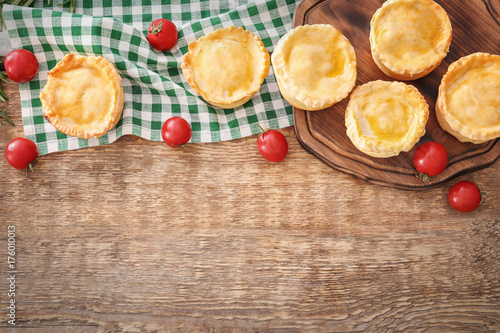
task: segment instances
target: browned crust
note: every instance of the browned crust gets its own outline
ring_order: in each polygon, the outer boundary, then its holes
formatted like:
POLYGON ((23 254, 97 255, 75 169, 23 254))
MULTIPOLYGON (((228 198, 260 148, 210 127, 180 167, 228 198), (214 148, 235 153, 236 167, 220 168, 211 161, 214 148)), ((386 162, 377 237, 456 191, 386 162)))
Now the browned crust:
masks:
POLYGON ((121 78, 116 69, 109 61, 102 57, 91 57, 79 56, 69 53, 48 73, 46 85, 40 94, 40 99, 42 103, 43 115, 53 126, 61 132, 68 135, 84 139, 97 138, 105 134, 117 124, 122 114, 124 102, 124 93, 121 78), (112 94, 113 103, 102 126, 94 131, 85 131, 70 126, 61 120, 55 102, 54 92, 50 88, 50 83, 53 78, 58 76, 62 73, 71 69, 81 67, 84 63, 88 66, 92 67, 99 71, 106 81, 111 82, 112 90, 108 93, 112 94))
POLYGON ((368 155, 373 157, 386 158, 399 155, 400 152, 412 150, 412 148, 426 132, 425 127, 429 117, 429 107, 424 97, 414 86, 401 82, 396 81, 392 82, 378 80, 376 81, 371 81, 355 88, 351 94, 351 98, 345 112, 346 126, 346 133, 357 149, 368 155), (359 90, 378 84, 383 84, 398 85, 405 91, 412 94, 418 101, 418 105, 422 106, 422 112, 417 118, 416 130, 412 136, 412 140, 407 141, 405 145, 396 147, 387 144, 382 141, 376 140, 364 140, 360 134, 359 124, 352 107, 352 102, 359 90))
POLYGON ((207 102, 217 107, 229 109, 240 106, 247 102, 258 90, 269 73, 270 65, 270 57, 268 52, 260 38, 252 33, 240 27, 231 26, 232 27, 217 30, 203 37, 196 41, 191 42, 188 46, 188 52, 183 57, 181 66, 183 74, 195 93, 201 96, 207 102), (205 39, 217 34, 221 34, 226 33, 243 34, 251 38, 258 44, 263 64, 259 77, 258 83, 249 90, 248 90, 244 96, 237 99, 230 99, 224 100, 215 98, 212 96, 206 96, 199 86, 195 79, 192 66, 193 60, 193 53, 205 39))
POLYGON ((446 91, 448 90, 449 85, 453 83, 456 77, 466 71, 469 66, 475 61, 481 63, 485 63, 496 59, 500 59, 500 56, 487 53, 477 52, 463 57, 451 64, 442 79, 439 87, 437 100, 435 107, 435 111, 438 122, 443 130, 451 134, 461 142, 469 142, 479 144, 493 139, 500 136, 500 130, 492 131, 491 133, 479 132, 467 127, 463 126, 459 121, 454 118, 447 105, 446 91))
POLYGON ((429 9, 434 11, 443 22, 447 22, 448 29, 447 30, 448 33, 443 36, 444 37, 443 41, 447 46, 446 51, 438 61, 430 66, 420 71, 417 71, 413 69, 396 67, 389 67, 385 65, 382 55, 378 53, 375 40, 373 33, 373 28, 374 22, 378 14, 380 13, 387 1, 375 12, 370 23, 370 37, 369 35, 372 58, 381 71, 393 79, 404 81, 415 80, 425 76, 434 70, 442 61, 448 52, 452 39, 452 26, 446 11, 438 4, 434 1, 430 0, 420 0, 428 5, 429 9))
POLYGON ((296 27, 285 34, 279 41, 274 50, 271 60, 274 69, 274 73, 281 95, 286 100, 296 108, 309 111, 317 111, 325 109, 332 106, 347 97, 354 87, 357 73, 356 68, 356 58, 355 51, 350 42, 340 31, 330 24, 314 24, 312 25, 305 25, 296 27), (354 68, 352 81, 351 84, 345 84, 345 91, 336 95, 332 95, 314 99, 308 93, 301 91, 301 89, 283 79, 279 73, 285 66, 285 56, 283 50, 284 46, 288 43, 291 36, 296 33, 300 33, 300 31, 310 31, 314 29, 320 32, 331 33, 333 30, 341 35, 352 50, 353 57, 350 60, 354 68))

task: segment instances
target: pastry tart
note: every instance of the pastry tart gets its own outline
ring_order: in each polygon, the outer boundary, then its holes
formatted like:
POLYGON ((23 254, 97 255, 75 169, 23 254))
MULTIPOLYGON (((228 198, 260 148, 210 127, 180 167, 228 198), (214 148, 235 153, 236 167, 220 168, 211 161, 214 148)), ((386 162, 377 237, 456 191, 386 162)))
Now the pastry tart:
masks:
POLYGON ((332 25, 324 24, 298 26, 288 32, 280 39, 273 52, 271 58, 275 76, 282 96, 295 107, 304 110, 313 111, 327 108, 344 99, 354 87, 356 79, 356 58, 354 49, 347 38, 332 25))
POLYGON ((500 55, 493 55, 486 53, 476 53, 463 57, 450 65, 447 72, 443 77, 440 86, 436 106, 436 117, 441 127, 462 142, 482 143, 500 137, 500 55))
POLYGON ((181 67, 187 81, 194 91, 208 103, 219 108, 229 109, 238 107, 249 101, 258 90, 269 72, 270 64, 270 56, 261 40, 257 36, 241 28, 233 27, 217 30, 189 44, 188 53, 184 55, 181 67))
POLYGON ((370 25, 370 41, 372 57, 377 66, 387 75, 398 80, 413 80, 425 76, 437 67, 448 52, 452 37, 452 26, 446 11, 433 0, 388 0, 373 15, 370 25))
POLYGON ((105 134, 116 125, 122 114, 124 103, 124 95, 121 78, 114 66, 107 60, 101 57, 92 57, 78 56, 72 53, 67 55, 48 73, 47 82, 40 95, 44 117, 59 131, 66 134, 84 139, 97 138, 105 134))
POLYGON ((414 87, 401 82, 392 82, 376 80, 357 87, 351 95, 346 111, 345 120, 348 136, 356 148, 364 153, 373 157, 380 157, 384 158, 396 156, 403 151, 409 151, 425 133, 425 128, 429 115, 428 105, 421 93, 414 87))

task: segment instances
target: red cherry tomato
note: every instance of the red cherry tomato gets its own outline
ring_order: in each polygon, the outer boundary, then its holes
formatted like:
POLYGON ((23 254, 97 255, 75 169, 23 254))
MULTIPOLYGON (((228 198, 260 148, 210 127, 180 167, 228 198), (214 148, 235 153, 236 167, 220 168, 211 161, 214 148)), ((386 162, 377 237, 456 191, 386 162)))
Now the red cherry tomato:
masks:
POLYGON ((153 48, 159 51, 166 51, 171 49, 177 43, 178 37, 178 32, 175 24, 170 21, 166 19, 158 19, 153 21, 148 29, 147 36, 149 42, 153 48))
POLYGON ((35 143, 28 139, 23 137, 19 137, 12 140, 7 144, 5 151, 5 155, 8 162, 11 166, 17 169, 27 169, 31 164, 34 161, 38 158, 39 154, 38 149, 35 143))
POLYGON ((164 123, 161 130, 162 137, 165 143, 170 146, 175 148, 181 146, 185 144, 190 140, 192 132, 189 123, 185 119, 176 116, 168 119, 164 123))
POLYGON ((456 210, 460 212, 471 212, 477 208, 480 204, 482 199, 481 194, 479 188, 475 183, 468 181, 460 181, 451 187, 448 194, 448 198, 451 206, 456 210))
POLYGON ((425 174, 428 176, 434 176, 439 174, 445 170, 447 166, 448 160, 448 155, 446 149, 439 143, 430 141, 432 142, 426 142, 419 146, 415 152, 413 159, 414 165, 417 170, 421 173, 425 174))
POLYGON ((257 141, 257 147, 261 155, 266 159, 272 162, 279 162, 283 160, 286 156, 288 152, 288 144, 286 139, 282 133, 276 130, 271 129, 264 132, 258 136, 257 141))
POLYGON ((9 78, 13 81, 20 83, 29 81, 35 77, 38 72, 39 66, 38 60, 35 55, 31 52, 27 50, 23 49, 17 49, 10 52, 6 57, 4 61, 5 70, 9 78))

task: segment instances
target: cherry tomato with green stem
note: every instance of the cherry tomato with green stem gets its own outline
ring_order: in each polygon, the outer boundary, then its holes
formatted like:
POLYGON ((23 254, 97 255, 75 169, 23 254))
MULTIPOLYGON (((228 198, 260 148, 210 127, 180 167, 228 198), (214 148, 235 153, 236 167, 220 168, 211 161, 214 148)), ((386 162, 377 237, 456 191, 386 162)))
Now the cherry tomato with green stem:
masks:
POLYGON ((178 32, 176 27, 174 23, 169 20, 161 18, 154 21, 152 23, 148 29, 147 36, 149 42, 153 48, 159 51, 165 51, 169 50, 174 47, 177 42, 178 38, 178 32))
POLYGON ((420 172, 419 176, 426 180, 431 176, 435 176, 441 173, 446 169, 448 162, 448 155, 446 150, 443 145, 437 142, 430 141, 424 143, 417 148, 414 155, 413 160, 416 170, 420 172))
POLYGON ((265 130, 259 126, 262 132, 257 139, 257 147, 259 152, 263 157, 269 161, 274 162, 279 162, 283 160, 287 155, 288 151, 288 144, 286 139, 282 133, 276 130, 272 129, 265 130))
POLYGON ((482 201, 482 197, 481 192, 477 184, 469 181, 460 181, 452 186, 449 191, 448 196, 449 202, 452 207, 456 210, 460 212, 472 212, 480 205, 482 201))
POLYGON ((11 166, 17 169, 26 169, 26 173, 29 168, 33 173, 34 169, 32 164, 39 156, 39 152, 36 144, 32 141, 24 137, 20 137, 12 140, 7 144, 5 151, 5 155, 8 162, 11 166))
POLYGON ((163 141, 168 145, 175 148, 180 146, 184 147, 185 144, 191 139, 192 131, 190 126, 188 122, 183 118, 176 116, 174 116, 165 121, 162 126, 161 133, 163 141))

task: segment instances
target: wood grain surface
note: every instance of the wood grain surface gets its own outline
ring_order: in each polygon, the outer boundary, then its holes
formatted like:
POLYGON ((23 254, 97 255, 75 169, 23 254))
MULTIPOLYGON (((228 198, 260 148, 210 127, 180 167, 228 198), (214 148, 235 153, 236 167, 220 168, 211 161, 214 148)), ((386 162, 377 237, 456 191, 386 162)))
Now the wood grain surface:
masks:
MULTIPOLYGON (((478 182, 488 194, 482 206, 472 213, 457 213, 447 203, 448 184, 423 191, 406 191, 371 184, 331 168, 303 149, 297 140, 293 127, 282 129, 289 143, 289 155, 280 163, 267 162, 257 153, 255 136, 232 141, 210 144, 190 144, 188 150, 168 148, 165 144, 127 136, 110 145, 45 155, 36 162, 36 173, 28 175, 9 166, 4 157, 0 159, 0 270, 0 332, 474 332, 500 332, 500 163, 458 178, 478 182), (14 329, 7 322, 7 228, 10 224, 16 227, 16 324, 14 329)), ((23 136, 18 86, 2 84, 11 101, 0 105, 18 126, 12 128, 0 118, 0 152, 12 138, 23 136)))
MULTIPOLYGON (((349 97, 326 110, 310 112, 294 109, 294 122, 297 135, 303 146, 331 166, 335 168, 374 183, 408 189, 420 190, 442 184, 463 174, 489 166, 500 157, 500 138, 482 144, 462 143, 451 135, 442 130, 436 118, 434 109, 440 82, 449 65, 464 56, 477 52, 487 52, 500 55, 500 0, 438 1, 449 15, 452 25, 453 37, 448 55, 434 71, 421 79, 405 82, 416 87, 426 99, 430 112, 425 134, 409 153, 402 152, 399 156, 388 158, 373 158, 359 151, 351 142, 346 133, 345 120, 345 112, 349 97), (418 146, 425 141, 437 141, 447 149, 449 156, 448 167, 444 172, 426 182, 414 177, 413 155, 418 146)), ((294 18, 294 26, 309 24, 327 23, 335 26, 349 39, 355 50, 357 61, 357 86, 376 80, 395 81, 380 70, 372 59, 369 40, 370 20, 375 12, 386 0, 365 0, 361 2, 353 2, 349 0, 304 0, 297 8, 294 18)))

